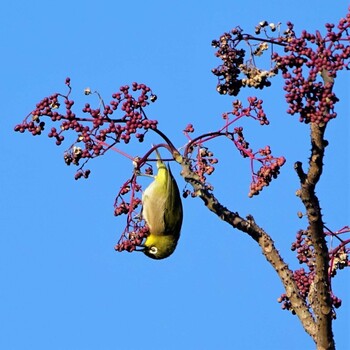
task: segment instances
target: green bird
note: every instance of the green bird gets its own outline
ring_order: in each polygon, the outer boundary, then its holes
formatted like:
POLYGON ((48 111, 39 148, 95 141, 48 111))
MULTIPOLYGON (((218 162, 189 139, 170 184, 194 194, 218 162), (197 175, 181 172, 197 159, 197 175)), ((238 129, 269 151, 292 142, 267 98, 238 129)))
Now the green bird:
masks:
POLYGON ((143 244, 144 248, 143 250, 144 254, 153 259, 163 259, 169 257, 174 251, 177 245, 180 235, 183 218, 183 211, 180 193, 176 182, 171 172, 169 165, 167 166, 161 161, 159 152, 156 149, 157 157, 157 167, 158 171, 152 183, 144 190, 142 197, 142 215, 149 229, 149 234, 143 244))

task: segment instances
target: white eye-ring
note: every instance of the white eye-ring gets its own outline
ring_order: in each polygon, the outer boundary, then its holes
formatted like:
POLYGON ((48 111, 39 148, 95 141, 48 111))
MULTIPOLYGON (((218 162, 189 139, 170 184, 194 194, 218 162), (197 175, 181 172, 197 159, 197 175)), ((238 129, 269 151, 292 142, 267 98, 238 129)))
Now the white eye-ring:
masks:
POLYGON ((154 255, 156 255, 158 251, 157 247, 153 246, 151 248, 150 246, 149 253, 150 253, 154 255))

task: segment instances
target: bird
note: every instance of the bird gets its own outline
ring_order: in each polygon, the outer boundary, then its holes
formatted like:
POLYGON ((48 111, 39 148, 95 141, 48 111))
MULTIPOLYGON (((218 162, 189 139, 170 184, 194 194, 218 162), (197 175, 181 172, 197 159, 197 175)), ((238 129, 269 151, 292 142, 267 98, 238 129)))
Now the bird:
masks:
POLYGON ((162 161, 158 150, 156 148, 157 160, 157 172, 152 183, 145 189, 142 195, 142 216, 149 229, 149 234, 143 244, 143 253, 150 258, 155 259, 163 259, 168 257, 175 251, 180 235, 183 219, 183 208, 180 193, 176 181, 172 174, 169 166, 162 161))

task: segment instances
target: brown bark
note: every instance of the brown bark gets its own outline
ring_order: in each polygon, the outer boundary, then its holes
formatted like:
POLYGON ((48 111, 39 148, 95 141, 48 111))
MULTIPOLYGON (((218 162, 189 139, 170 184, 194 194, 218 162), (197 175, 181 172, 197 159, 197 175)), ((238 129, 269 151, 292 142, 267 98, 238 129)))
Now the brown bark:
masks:
POLYGON ((315 188, 321 176, 323 168, 323 164, 324 150, 327 143, 324 138, 325 126, 311 123, 311 156, 309 160, 309 168, 306 174, 303 172, 300 161, 294 165, 300 180, 301 187, 299 195, 305 207, 308 221, 308 235, 314 249, 315 263, 315 277, 313 285, 313 296, 310 302, 316 325, 316 333, 313 338, 319 350, 331 350, 335 349, 334 339, 332 329, 332 312, 331 291, 328 273, 329 262, 328 249, 325 238, 324 231, 324 224, 322 220, 322 213, 319 201, 315 192, 315 188))

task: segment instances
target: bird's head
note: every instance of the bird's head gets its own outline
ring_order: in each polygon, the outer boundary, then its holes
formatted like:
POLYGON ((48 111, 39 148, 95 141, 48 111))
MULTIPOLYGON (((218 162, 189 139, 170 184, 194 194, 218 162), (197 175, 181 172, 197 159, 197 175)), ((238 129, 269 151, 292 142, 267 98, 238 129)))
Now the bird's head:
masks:
POLYGON ((173 235, 156 235, 150 234, 144 243, 143 253, 147 256, 153 259, 162 259, 166 258, 171 255, 174 251, 177 245, 178 237, 173 235))

